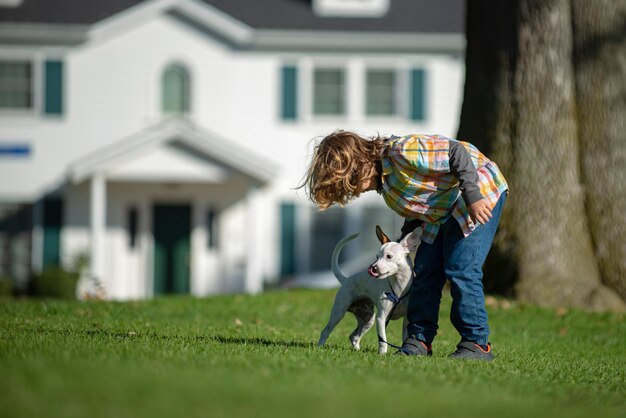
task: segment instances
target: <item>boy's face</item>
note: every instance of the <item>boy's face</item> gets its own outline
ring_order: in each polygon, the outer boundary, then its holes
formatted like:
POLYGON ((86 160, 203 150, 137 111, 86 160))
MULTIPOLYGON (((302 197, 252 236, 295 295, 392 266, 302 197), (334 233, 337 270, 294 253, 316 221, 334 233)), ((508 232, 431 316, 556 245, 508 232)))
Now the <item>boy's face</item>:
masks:
POLYGON ((366 191, 368 191, 368 189, 370 186, 370 180, 364 180, 358 185, 356 190, 355 191, 354 196, 357 197, 362 193, 366 191))
POLYGON ((359 185, 356 191, 357 196, 364 192, 368 191, 375 190, 377 186, 376 182, 374 178, 368 178, 370 179, 363 180, 359 185))

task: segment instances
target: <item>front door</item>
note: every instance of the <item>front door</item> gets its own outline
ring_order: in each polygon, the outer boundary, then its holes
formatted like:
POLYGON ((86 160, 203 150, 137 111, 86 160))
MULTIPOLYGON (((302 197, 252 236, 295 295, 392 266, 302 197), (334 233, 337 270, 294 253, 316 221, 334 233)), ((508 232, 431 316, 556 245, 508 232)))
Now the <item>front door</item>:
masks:
POLYGON ((171 294, 189 294, 190 233, 191 229, 191 207, 187 205, 155 204, 153 211, 154 257, 154 295, 171 294))

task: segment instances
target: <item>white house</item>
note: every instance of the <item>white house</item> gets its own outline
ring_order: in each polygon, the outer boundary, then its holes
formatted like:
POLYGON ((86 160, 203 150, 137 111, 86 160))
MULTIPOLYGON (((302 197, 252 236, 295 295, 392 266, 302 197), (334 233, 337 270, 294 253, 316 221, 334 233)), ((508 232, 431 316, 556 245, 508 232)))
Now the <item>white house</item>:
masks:
POLYGON ((11 276, 19 288, 31 273, 57 263, 67 267, 81 254, 89 257, 91 274, 102 281, 111 299, 145 298, 167 293, 211 294, 229 292, 261 292, 265 283, 329 275, 329 256, 335 241, 350 232, 363 231, 362 240, 348 249, 348 256, 373 257, 374 224, 381 224, 394 235, 399 224, 377 195, 365 196, 346 208, 318 213, 295 188, 304 173, 312 139, 343 127, 366 135, 432 132, 456 135, 464 75, 464 0, 413 1, 409 0, 81 0, 0 0, 0 275, 11 276))

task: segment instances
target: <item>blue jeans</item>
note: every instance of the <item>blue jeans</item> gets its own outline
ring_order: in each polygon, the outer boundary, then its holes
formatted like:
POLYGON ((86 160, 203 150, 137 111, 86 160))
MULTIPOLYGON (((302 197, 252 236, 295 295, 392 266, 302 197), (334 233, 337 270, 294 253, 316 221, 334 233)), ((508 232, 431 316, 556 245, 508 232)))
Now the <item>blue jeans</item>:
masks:
POLYGON ((486 345, 488 341, 489 331, 482 280, 483 275, 482 267, 492 245, 506 197, 504 192, 492 212, 493 216, 486 225, 478 225, 470 235, 465 238, 457 221, 452 217, 441 226, 433 244, 422 243, 417 250, 414 267, 416 275, 413 282, 408 307, 408 335, 414 335, 417 339, 431 344, 437 332, 440 303, 443 289, 446 279, 450 281, 452 301, 450 316, 451 321, 463 340, 471 341, 477 344, 486 345))

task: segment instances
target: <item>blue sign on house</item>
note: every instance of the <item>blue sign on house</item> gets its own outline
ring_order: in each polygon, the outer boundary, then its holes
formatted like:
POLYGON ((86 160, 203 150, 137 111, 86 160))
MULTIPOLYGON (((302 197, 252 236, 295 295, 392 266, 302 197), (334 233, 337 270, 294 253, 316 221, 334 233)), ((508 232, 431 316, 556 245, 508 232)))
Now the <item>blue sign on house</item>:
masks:
POLYGON ((28 157, 31 153, 31 149, 30 145, 26 144, 0 144, 0 157, 28 157))

